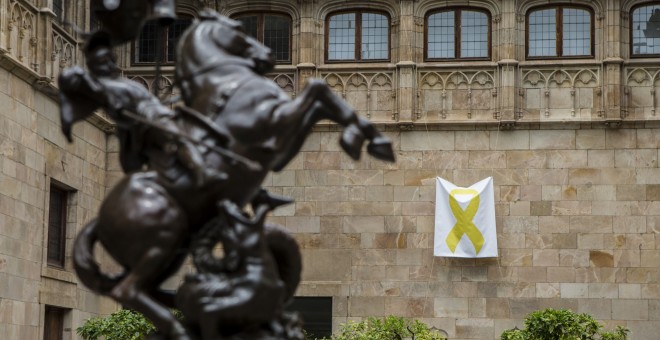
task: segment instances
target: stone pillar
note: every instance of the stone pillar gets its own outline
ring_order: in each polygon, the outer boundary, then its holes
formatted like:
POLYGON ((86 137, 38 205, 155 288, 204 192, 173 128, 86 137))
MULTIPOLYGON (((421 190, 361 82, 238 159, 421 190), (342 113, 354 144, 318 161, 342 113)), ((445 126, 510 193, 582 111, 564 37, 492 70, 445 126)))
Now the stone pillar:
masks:
POLYGON ((500 86, 499 100, 499 118, 503 121, 512 121, 517 118, 516 111, 518 106, 516 102, 518 82, 518 63, 516 51, 520 51, 520 44, 524 45, 524 38, 522 43, 520 41, 520 36, 524 37, 524 32, 521 33, 518 29, 520 23, 524 28, 524 14, 516 15, 515 4, 514 0, 501 2, 502 8, 502 13, 498 16, 494 16, 492 25, 495 35, 499 37, 497 46, 493 46, 494 56, 498 62, 500 86), (519 19, 523 19, 521 24, 519 19))
POLYGON ((603 29, 605 33, 604 45, 603 73, 604 117, 607 122, 613 120, 617 121, 624 117, 625 113, 625 109, 622 104, 622 100, 625 90, 622 80, 623 66, 621 37, 622 39, 622 25, 627 25, 628 19, 628 13, 619 11, 620 4, 618 0, 608 0, 606 4, 606 9, 603 29))
POLYGON ((297 92, 299 93, 305 86, 309 78, 316 76, 316 71, 317 63, 322 62, 323 54, 319 44, 317 40, 324 37, 318 33, 322 26, 314 16, 315 9, 315 5, 313 1, 300 1, 300 18, 298 36, 298 63, 296 66, 298 70, 297 81, 297 92))
MULTIPOLYGON (((415 108, 414 94, 416 89, 416 65, 414 61, 415 39, 415 25, 413 13, 413 1, 409 0, 400 0, 400 16, 398 19, 398 59, 396 64, 397 68, 397 77, 398 81, 397 88, 397 100, 398 122, 412 122, 417 118, 414 116, 415 108)), ((396 28, 395 22, 393 21, 392 29, 396 28)))
MULTIPOLYGON (((46 77, 49 77, 54 74, 54 68, 58 67, 52 63, 55 57, 55 48, 53 38, 53 24, 56 20, 56 16, 49 5, 49 7, 40 8, 39 19, 38 25, 40 25, 38 34, 39 40, 44 39, 37 44, 42 47, 38 51, 39 55, 38 60, 42 63, 39 67, 41 71, 40 73, 46 77)), ((52 83, 56 83, 57 79, 51 79, 52 83)))

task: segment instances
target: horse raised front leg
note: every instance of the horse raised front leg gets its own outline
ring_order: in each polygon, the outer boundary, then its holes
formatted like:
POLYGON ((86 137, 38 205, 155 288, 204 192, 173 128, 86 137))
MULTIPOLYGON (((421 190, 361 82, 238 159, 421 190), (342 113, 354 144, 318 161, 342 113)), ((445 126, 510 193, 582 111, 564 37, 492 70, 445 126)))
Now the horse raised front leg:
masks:
POLYGON ((394 155, 392 149, 391 142, 378 131, 368 120, 358 117, 354 111, 344 100, 339 97, 321 80, 314 80, 309 82, 305 90, 309 89, 309 93, 303 92, 303 96, 308 95, 316 101, 320 103, 319 110, 323 118, 329 119, 345 127, 340 143, 345 152, 354 159, 359 159, 362 146, 366 138, 369 142, 367 149, 368 153, 377 158, 387 161, 394 162, 394 155))
POLYGON ((190 339, 184 327, 173 315, 167 308, 147 293, 144 287, 148 285, 151 277, 161 270, 162 264, 167 262, 169 256, 162 249, 152 248, 144 254, 142 258, 126 277, 110 292, 110 296, 125 306, 135 310, 141 313, 153 322, 156 327, 162 332, 168 335, 168 339, 185 340, 190 339))
POLYGON ((342 99, 332 92, 322 80, 312 79, 308 83, 303 91, 292 101, 277 108, 274 122, 275 126, 286 131, 295 126, 298 128, 290 133, 294 138, 287 153, 273 169, 277 171, 284 167, 299 151, 304 141, 314 125, 321 120, 328 119, 345 127, 340 144, 347 154, 355 159, 359 159, 362 145, 366 138, 370 142, 367 151, 376 158, 392 162, 395 160, 390 141, 385 137, 368 121, 358 117, 354 110, 342 99))

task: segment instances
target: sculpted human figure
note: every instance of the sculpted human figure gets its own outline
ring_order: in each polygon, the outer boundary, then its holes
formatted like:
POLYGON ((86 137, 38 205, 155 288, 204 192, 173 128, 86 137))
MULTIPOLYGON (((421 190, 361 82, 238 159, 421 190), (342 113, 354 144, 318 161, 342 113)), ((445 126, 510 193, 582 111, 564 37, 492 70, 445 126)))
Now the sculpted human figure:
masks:
POLYGON ((86 47, 86 59, 89 73, 77 66, 65 70, 59 80, 62 115, 62 128, 67 138, 71 141, 71 126, 74 122, 90 115, 96 108, 102 108, 117 124, 117 132, 121 146, 120 161, 124 172, 140 171, 145 164, 151 168, 168 169, 173 181, 177 179, 177 173, 171 169, 175 160, 192 172, 198 187, 210 180, 223 179, 227 177, 206 166, 198 148, 182 137, 182 133, 176 121, 180 117, 177 112, 162 104, 160 100, 139 83, 121 77, 108 41, 102 34, 95 34, 86 47))
POLYGON ((242 32, 239 23, 206 9, 181 37, 178 46, 175 84, 181 91, 184 106, 172 110, 139 84, 121 77, 110 48, 123 39, 121 22, 90 37, 85 50, 89 71, 76 67, 64 71, 60 77, 62 130, 70 141, 72 124, 91 115, 96 108, 103 108, 116 123, 120 144, 120 160, 126 175, 108 193, 99 210, 98 217, 87 224, 76 237, 73 260, 80 281, 96 293, 111 297, 126 307, 139 311, 152 321, 164 339, 300 339, 299 326, 282 312, 285 303, 294 295, 301 273, 300 253, 295 241, 280 228, 263 222, 268 211, 287 201, 268 194, 261 185, 271 171, 280 171, 294 158, 317 122, 327 118, 344 128, 339 142, 344 151, 354 159, 359 159, 364 144, 369 155, 385 161, 395 161, 391 143, 368 120, 359 117, 351 107, 320 80, 310 80, 294 100, 264 75, 273 65, 270 50, 242 32), (178 270, 190 253, 199 272, 189 276, 175 296, 161 291, 159 286, 178 270), (94 249, 99 243, 125 270, 117 276, 106 275, 95 260, 94 249), (226 249, 225 258, 217 259, 209 255, 218 242, 226 249), (169 309, 176 305, 183 311, 186 322, 177 321, 169 309), (254 214, 245 212, 251 204, 254 214))

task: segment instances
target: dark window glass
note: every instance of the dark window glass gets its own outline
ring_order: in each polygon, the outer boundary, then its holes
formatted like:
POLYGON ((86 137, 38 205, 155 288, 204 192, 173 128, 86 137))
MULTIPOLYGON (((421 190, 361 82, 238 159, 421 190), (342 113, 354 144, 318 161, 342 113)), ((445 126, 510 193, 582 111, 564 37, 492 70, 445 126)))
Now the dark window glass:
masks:
POLYGON ((189 27, 192 22, 192 19, 178 19, 168 28, 167 51, 167 57, 166 61, 171 62, 175 61, 176 57, 176 47, 178 40, 185 30, 189 27))
POLYGON ((643 6, 633 9, 631 22, 632 46, 632 55, 660 55, 660 4, 654 4, 652 5, 643 6))
POLYGON ((55 14, 59 22, 63 22, 64 20, 64 13, 63 0, 53 0, 52 4, 53 6, 53 11, 55 14))
POLYGON ((558 57, 589 56, 593 56, 592 41, 592 17, 590 11, 582 8, 568 7, 554 7, 535 10, 528 13, 528 43, 527 47, 528 57, 558 57))
POLYGON ((90 26, 90 31, 93 31, 100 28, 100 22, 96 14, 96 11, 92 10, 90 10, 90 23, 89 28, 90 26))
POLYGON ((434 14, 428 17, 427 25, 428 33, 427 35, 428 49, 427 57, 432 59, 447 58, 455 58, 455 30, 454 11, 447 11, 434 14))
POLYGON ((591 55, 591 16, 587 10, 575 8, 565 8, 562 10, 563 16, 563 48, 562 48, 564 56, 572 56, 591 55))
POLYGON ((327 42, 327 59, 331 61, 344 61, 385 60, 389 59, 389 20, 387 16, 379 13, 363 12, 354 12, 336 14, 329 17, 327 25, 328 29, 327 42))
POLYGON ((457 9, 433 13, 427 17, 427 59, 434 59, 484 58, 488 58, 490 48, 489 44, 490 28, 489 18, 486 12, 464 9, 457 9), (459 52, 457 56, 457 49, 459 52))
POLYGON ((238 18, 236 19, 238 20, 242 23, 244 30, 247 34, 252 36, 256 38, 258 38, 258 16, 256 15, 246 15, 238 18))
POLYGON ((47 250, 47 261, 49 265, 64 267, 65 250, 66 220, 67 198, 67 192, 51 185, 50 189, 49 210, 48 227, 47 250))
POLYGON ((290 39, 291 35, 290 28, 290 20, 285 17, 277 15, 265 15, 264 24, 264 31, 263 44, 272 49, 276 61, 289 61, 290 39))
POLYGON ((307 338, 312 339, 330 337, 332 333, 332 297, 294 297, 293 301, 286 308, 287 311, 297 311, 303 320, 303 328, 307 334, 307 338))
POLYGON ((362 41, 361 54, 363 60, 380 60, 388 58, 388 22, 387 17, 381 14, 369 13, 362 13, 362 41))
POLYGON ((137 52, 137 58, 136 62, 156 62, 158 56, 157 43, 159 36, 159 31, 157 23, 152 21, 149 21, 144 25, 139 37, 138 41, 137 52))
POLYGON ((44 340, 63 340, 64 320, 64 316, 66 312, 66 309, 59 308, 50 306, 46 306, 45 310, 44 329, 44 340))
POLYGON ((356 17, 355 13, 334 15, 330 20, 329 25, 328 60, 352 60, 356 59, 355 50, 355 43, 356 17))
POLYGON ((244 28, 245 32, 258 40, 271 49, 276 62, 283 63, 289 63, 291 60, 290 54, 291 48, 291 19, 287 16, 269 13, 259 13, 257 14, 243 14, 235 18, 241 22, 244 28))
POLYGON ((156 21, 148 21, 143 27, 135 47, 135 63, 152 63, 157 62, 159 58, 164 58, 163 62, 170 63, 175 62, 176 50, 176 45, 179 38, 192 22, 189 18, 176 19, 170 26, 164 27, 160 27, 156 21))

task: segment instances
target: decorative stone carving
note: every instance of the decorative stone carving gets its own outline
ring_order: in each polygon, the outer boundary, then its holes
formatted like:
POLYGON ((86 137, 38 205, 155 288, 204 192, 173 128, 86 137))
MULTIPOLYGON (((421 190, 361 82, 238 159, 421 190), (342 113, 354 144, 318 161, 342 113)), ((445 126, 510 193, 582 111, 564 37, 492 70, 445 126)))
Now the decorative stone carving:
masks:
POLYGON ((495 70, 436 71, 423 70, 418 73, 418 105, 420 116, 430 121, 439 119, 443 120, 449 118, 453 120, 466 119, 491 120, 495 114, 497 103, 497 95, 493 95, 495 70))
POLYGON ((330 88, 345 99, 356 109, 358 113, 374 121, 391 121, 395 107, 395 99, 396 95, 393 80, 393 73, 385 72, 330 73, 321 73, 322 77, 330 88))
POLYGON ((658 108, 656 91, 656 87, 660 86, 660 67, 655 67, 643 66, 641 67, 628 67, 624 69, 625 78, 623 96, 623 102, 629 104, 624 106, 628 114, 638 118, 651 117, 656 116, 658 108))
POLYGON ((596 113, 601 101, 597 97, 596 90, 601 86, 600 79, 600 72, 598 68, 563 68, 534 68, 521 70, 522 80, 521 96, 524 98, 522 108, 524 118, 533 120, 540 119, 574 119, 583 114, 589 118, 592 113, 596 113), (543 118, 539 115, 543 111, 543 118))
POLYGON ((52 42, 53 50, 51 54, 51 72, 50 76, 53 80, 57 78, 62 70, 67 67, 75 64, 75 42, 64 33, 54 29, 52 37, 52 42))
POLYGON ((7 2, 8 19, 6 28, 8 33, 7 49, 13 57, 25 65, 34 69, 35 65, 36 55, 35 50, 36 46, 32 42, 36 37, 36 33, 34 29, 36 21, 36 11, 28 4, 21 1, 11 0, 7 2))

